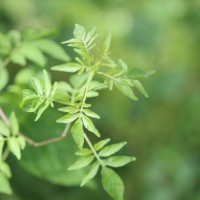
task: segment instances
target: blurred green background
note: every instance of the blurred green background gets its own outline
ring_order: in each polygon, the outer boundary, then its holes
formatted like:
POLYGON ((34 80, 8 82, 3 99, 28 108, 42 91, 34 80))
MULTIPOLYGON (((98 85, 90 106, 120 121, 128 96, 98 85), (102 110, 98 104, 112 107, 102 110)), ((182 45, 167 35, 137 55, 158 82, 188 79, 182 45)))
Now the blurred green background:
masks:
MULTIPOLYGON (((142 81, 150 96, 147 100, 139 94, 140 100, 134 103, 116 91, 111 92, 102 92, 101 97, 93 101, 94 108, 101 116, 101 120, 97 124, 102 133, 102 137, 111 137, 116 142, 127 140, 128 144, 125 149, 125 154, 137 156, 137 161, 123 168, 118 171, 125 183, 126 188, 125 195, 125 200, 200 200, 200 159, 199 155, 200 149, 200 40, 200 0, 194 0, 102 0, 0 0, 0 31, 5 33, 10 30, 15 29, 21 30, 26 27, 33 27, 57 30, 57 35, 53 38, 59 42, 71 38, 75 22, 90 28, 96 26, 98 32, 103 33, 110 30, 113 36, 112 45, 112 54, 114 58, 122 58, 132 67, 140 67, 146 70, 156 70, 157 73, 142 81)), ((31 163, 33 170, 26 162, 18 165, 15 159, 10 160, 13 171, 12 186, 14 190, 14 195, 10 197, 0 194, 0 200, 79 200, 86 199, 107 200, 111 199, 100 189, 93 189, 61 186, 60 182, 50 176, 57 173, 53 171, 40 179, 40 167, 31 163), (36 175, 32 176, 27 170, 36 175)), ((33 128, 39 132, 45 128, 38 124, 33 128)), ((68 156, 68 152, 59 151, 63 159, 68 156)), ((31 148, 30 154, 24 153, 25 159, 31 159, 31 148)), ((13 65, 9 67, 11 74, 16 72, 13 65)), ((36 155, 43 157, 42 151, 47 149, 41 148, 41 154, 36 155)), ((22 115, 23 111, 17 110, 22 115)), ((33 117, 29 116, 31 122, 33 117)), ((29 129, 33 129, 30 124, 29 129)), ((47 127, 49 122, 46 122, 47 127)))

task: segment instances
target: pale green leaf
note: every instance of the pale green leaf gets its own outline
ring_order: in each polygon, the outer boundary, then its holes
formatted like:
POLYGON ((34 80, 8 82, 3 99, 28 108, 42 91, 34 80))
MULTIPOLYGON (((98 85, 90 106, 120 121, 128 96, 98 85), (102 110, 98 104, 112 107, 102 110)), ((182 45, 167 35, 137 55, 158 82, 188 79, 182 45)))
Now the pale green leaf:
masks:
POLYGON ((123 71, 127 71, 128 69, 128 67, 126 63, 121 59, 119 59, 119 64, 121 68, 123 71))
POLYGON ((12 191, 9 183, 8 180, 4 174, 0 172, 0 193, 2 193, 10 195, 12 194, 12 191))
POLYGON ((81 187, 82 187, 89 181, 96 176, 97 173, 100 166, 99 162, 96 162, 92 164, 89 170, 89 172, 83 179, 81 183, 81 187))
POLYGON ((103 167, 101 171, 102 179, 102 184, 104 189, 113 199, 118 200, 123 200, 124 189, 124 185, 122 180, 121 179, 118 174, 111 169, 106 167, 103 167))
POLYGON ((36 122, 41 116, 44 111, 49 107, 50 103, 47 99, 40 107, 37 113, 37 115, 35 119, 36 122))
POLYGON ((93 123, 87 116, 83 115, 82 118, 83 123, 86 129, 87 129, 91 132, 93 133, 98 137, 100 137, 100 133, 98 131, 95 127, 93 123))
POLYGON ((88 109, 84 109, 83 112, 88 116, 94 118, 100 119, 100 116, 94 112, 88 109))
POLYGON ((148 71, 146 72, 139 68, 130 68, 128 71, 127 77, 132 79, 133 77, 133 79, 138 78, 146 78, 156 72, 154 71, 148 71))
POLYGON ((78 112, 80 109, 76 107, 69 106, 67 107, 59 108, 58 110, 63 112, 67 112, 71 114, 78 112))
POLYGON ((75 163, 71 165, 68 169, 69 170, 76 170, 87 166, 93 161, 94 157, 93 155, 85 157, 80 157, 79 159, 75 161, 75 163))
POLYGON ((79 118, 74 124, 71 129, 71 132, 74 139, 76 143, 80 150, 81 149, 82 149, 84 142, 84 138, 83 125, 81 120, 79 118))
POLYGON ((0 135, 2 135, 8 137, 10 133, 10 132, 8 128, 2 120, 0 118, 0 135))
POLYGON ((147 98, 148 98, 148 95, 145 89, 141 83, 140 81, 136 80, 132 80, 133 85, 147 98))
POLYGON ((117 152, 124 147, 127 143, 128 142, 120 142, 122 143, 113 144, 105 147, 99 152, 99 156, 105 157, 109 157, 108 156, 112 155, 117 152))
POLYGON ((25 43, 22 49, 22 54, 28 59, 36 64, 40 66, 44 66, 46 63, 46 59, 44 55, 42 53, 40 49, 28 43, 26 45, 25 43))
POLYGON ((106 144, 110 142, 110 138, 106 138, 108 139, 105 139, 99 142, 94 145, 94 149, 97 151, 104 147, 106 144))
POLYGON ((41 39, 43 40, 39 40, 35 42, 34 41, 34 45, 38 47, 38 48, 52 57, 59 60, 64 61, 69 61, 70 59, 69 57, 62 47, 55 42, 47 39, 41 39))
POLYGON ((10 137, 8 140, 8 146, 10 151, 16 156, 18 160, 21 158, 21 152, 20 145, 16 137, 10 137))
POLYGON ((86 31, 84 27, 78 24, 75 24, 75 28, 73 33, 75 38, 77 39, 84 40, 85 40, 86 35, 86 31))
POLYGON ((103 51, 104 53, 108 53, 110 47, 111 41, 111 33, 109 33, 104 40, 103 45, 103 51))
POLYGON ((44 92, 46 97, 48 97, 51 91, 51 86, 52 88, 51 84, 48 74, 46 70, 43 70, 43 86, 44 92))
POLYGON ((88 74, 86 73, 79 75, 76 74, 71 76, 70 78, 70 82, 72 86, 76 89, 80 88, 87 79, 88 78, 88 74))
POLYGON ((138 99, 134 94, 130 86, 123 82, 114 82, 115 86, 125 95, 132 99, 133 100, 138 100, 138 99))
POLYGON ((69 114, 67 115, 66 115, 60 118, 55 122, 59 123, 70 123, 76 120, 79 116, 79 114, 69 114))
POLYGON ((25 139, 23 137, 19 136, 17 139, 19 143, 20 147, 22 150, 25 149, 26 143, 25 139))
POLYGON ((82 66, 80 64, 76 63, 73 63, 71 62, 69 63, 58 65, 51 67, 52 70, 57 71, 65 72, 69 72, 71 73, 76 72, 80 70, 82 66))
POLYGON ((7 70, 5 69, 0 69, 0 91, 4 89, 4 88, 7 84, 9 79, 9 75, 7 70))
POLYGON ((80 156, 87 156, 92 154, 93 153, 90 149, 86 148, 85 148, 81 149, 81 150, 76 152, 75 155, 80 156))
POLYGON ((121 167, 128 164, 129 163, 136 160, 136 159, 135 157, 123 156, 114 156, 109 158, 108 158, 104 160, 104 164, 108 166, 115 167, 121 167))
POLYGON ((0 171, 3 172, 4 175, 8 178, 10 178, 12 176, 10 168, 8 164, 2 161, 0 161, 0 171))
POLYGON ((38 79, 34 78, 31 78, 31 82, 33 86, 33 87, 37 93, 39 95, 43 95, 43 89, 41 88, 43 88, 41 83, 38 79))
POLYGON ((11 133, 13 136, 17 135, 19 131, 19 126, 18 121, 14 112, 12 112, 9 119, 9 122, 11 133))
MULTIPOLYGON (((2 159, 3 150, 5 142, 4 140, 0 138, 0 162, 2 159)), ((0 137, 1 137, 1 136, 0 135, 0 137)))

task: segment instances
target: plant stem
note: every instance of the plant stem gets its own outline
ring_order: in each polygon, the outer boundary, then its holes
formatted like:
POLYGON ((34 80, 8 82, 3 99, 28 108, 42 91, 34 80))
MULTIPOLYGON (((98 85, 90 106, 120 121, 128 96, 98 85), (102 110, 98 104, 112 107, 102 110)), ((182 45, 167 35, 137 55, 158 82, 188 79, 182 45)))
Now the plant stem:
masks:
POLYGON ((84 137, 86 141, 94 155, 97 159, 101 165, 101 166, 105 166, 104 165, 102 161, 97 153, 93 147, 89 139, 85 133, 84 136, 84 137))

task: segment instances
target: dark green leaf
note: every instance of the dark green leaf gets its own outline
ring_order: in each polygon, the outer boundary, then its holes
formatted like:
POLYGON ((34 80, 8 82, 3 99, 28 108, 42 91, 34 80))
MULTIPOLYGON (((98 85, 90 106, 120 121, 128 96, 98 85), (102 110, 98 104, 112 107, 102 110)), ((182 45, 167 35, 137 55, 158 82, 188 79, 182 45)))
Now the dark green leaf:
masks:
POLYGON ((118 174, 111 169, 106 167, 103 167, 101 171, 102 179, 102 184, 104 189, 113 199, 118 200, 123 200, 124 189, 124 185, 121 179, 118 174))
POLYGON ((93 161, 94 157, 93 155, 85 157, 81 157, 77 160, 76 161, 76 162, 69 167, 68 170, 76 170, 87 166, 93 161))
POLYGON ((154 71, 152 71, 146 72, 138 68, 132 68, 128 70, 128 74, 127 77, 132 79, 133 77, 133 79, 138 78, 146 78, 156 72, 154 71))

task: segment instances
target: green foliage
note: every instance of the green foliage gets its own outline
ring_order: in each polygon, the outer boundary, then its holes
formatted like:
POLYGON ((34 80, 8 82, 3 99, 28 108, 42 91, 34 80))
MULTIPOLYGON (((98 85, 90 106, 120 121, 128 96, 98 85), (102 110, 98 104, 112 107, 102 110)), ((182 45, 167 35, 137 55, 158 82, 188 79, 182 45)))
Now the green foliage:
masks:
MULTIPOLYGON (((75 73, 69 77, 69 82, 65 81, 51 83, 48 72, 44 69, 41 77, 31 78, 32 89, 24 89, 21 94, 21 101, 20 106, 24 111, 37 113, 35 120, 36 122, 48 107, 54 107, 54 102, 62 105, 57 111, 68 113, 56 120, 57 123, 65 124, 65 128, 60 137, 46 141, 41 145, 48 144, 65 138, 70 130, 73 139, 79 150, 74 154, 79 157, 72 165, 67 168, 70 171, 84 169, 87 171, 81 182, 81 187, 90 181, 97 175, 99 170, 101 171, 103 189, 115 200, 123 200, 124 186, 120 176, 109 167, 121 167, 135 160, 135 157, 123 156, 112 156, 125 146, 128 142, 121 142, 116 144, 108 145, 110 138, 99 141, 93 146, 88 136, 90 132, 99 138, 101 135, 94 122, 93 119, 100 119, 100 116, 90 108, 93 105, 87 103, 89 98, 93 98, 98 96, 100 90, 107 89, 112 90, 113 85, 132 100, 138 100, 132 89, 134 87, 140 91, 146 98, 148 95, 138 78, 148 76, 135 68, 129 69, 128 65, 121 59, 116 63, 110 56, 111 34, 107 35, 101 45, 97 45, 96 41, 97 35, 95 32, 95 28, 88 32, 83 26, 76 24, 73 34, 75 37, 62 43, 74 48, 77 57, 72 62, 68 62, 69 58, 62 48, 52 41, 47 39, 40 39, 44 37, 37 32, 31 31, 27 33, 12 32, 5 44, 9 46, 9 50, 4 52, 6 56, 11 51, 8 58, 12 62, 24 66, 28 60, 40 66, 44 66, 47 61, 45 53, 54 58, 66 62, 63 64, 56 65, 51 67, 52 71, 75 73), (13 50, 8 44, 12 41, 13 48, 18 50, 13 50)), ((0 149, 2 161, 4 161, 4 146, 19 159, 21 158, 21 150, 25 148, 25 140, 31 144, 40 146, 19 132, 19 127, 16 116, 13 112, 9 119, 9 124, 5 124, 5 120, 0 122, 0 149)), ((10 192, 4 180, 5 193, 10 192)), ((2 170, 3 175, 8 176, 8 170, 2 170)))

